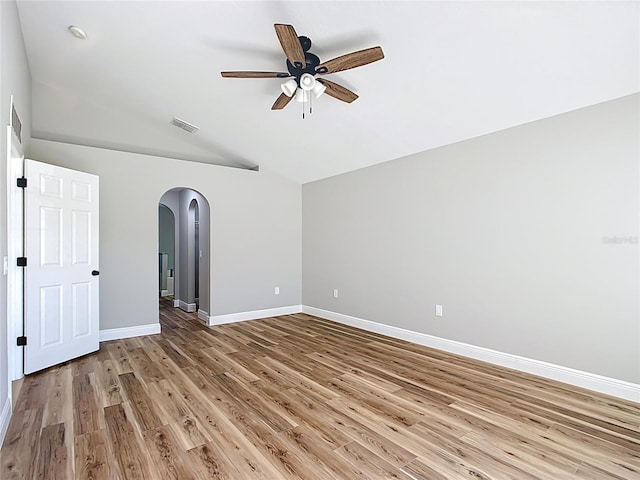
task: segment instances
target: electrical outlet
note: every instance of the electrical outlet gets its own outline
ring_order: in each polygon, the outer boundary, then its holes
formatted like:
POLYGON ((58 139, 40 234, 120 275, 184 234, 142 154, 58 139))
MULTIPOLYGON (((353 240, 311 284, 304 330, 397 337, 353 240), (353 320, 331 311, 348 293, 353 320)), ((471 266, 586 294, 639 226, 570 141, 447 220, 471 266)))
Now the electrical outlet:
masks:
POLYGON ((443 315, 443 306, 441 305, 437 305, 436 303, 435 308, 435 315, 439 317, 442 317, 443 315))
POLYGON ((338 298, 339 297, 338 292, 337 288, 336 290, 335 288, 333 291, 333 296, 334 298, 338 298))
POLYGON ((274 292, 275 295, 279 295, 280 294, 280 290, 279 287, 275 287, 274 292))

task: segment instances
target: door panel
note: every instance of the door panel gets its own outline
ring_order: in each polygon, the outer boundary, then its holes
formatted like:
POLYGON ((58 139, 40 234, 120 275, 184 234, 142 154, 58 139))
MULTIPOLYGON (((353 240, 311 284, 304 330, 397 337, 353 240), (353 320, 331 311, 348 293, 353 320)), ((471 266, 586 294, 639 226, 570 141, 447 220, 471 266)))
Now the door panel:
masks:
POLYGON ((29 160, 25 160, 25 175, 28 180, 25 199, 25 240, 28 265, 25 270, 25 332, 27 339, 25 350, 25 373, 30 373, 97 350, 99 346, 99 320, 98 277, 91 274, 92 270, 98 270, 98 176, 29 160))
POLYGON ((40 252, 40 267, 62 267, 62 255, 63 229, 62 222, 63 220, 61 208, 44 207, 40 206, 40 230, 39 234, 40 252))
POLYGON ((90 215, 86 212, 73 211, 72 213, 72 261, 75 266, 80 264, 87 265, 90 263, 90 248, 91 236, 90 227, 91 229, 90 215))
POLYGON ((58 345, 62 342, 62 285, 49 285, 40 287, 40 327, 41 331, 40 342, 40 347, 43 348, 58 345))
POLYGON ((90 334, 91 330, 91 286, 90 282, 85 282, 83 283, 77 283, 72 285, 72 301, 73 323, 73 338, 76 339, 90 334))

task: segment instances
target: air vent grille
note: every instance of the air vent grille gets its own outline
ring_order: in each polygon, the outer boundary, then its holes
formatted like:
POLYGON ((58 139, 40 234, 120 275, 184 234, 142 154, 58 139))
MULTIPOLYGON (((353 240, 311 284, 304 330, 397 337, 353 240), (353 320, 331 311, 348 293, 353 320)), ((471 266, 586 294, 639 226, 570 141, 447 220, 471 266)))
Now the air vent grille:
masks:
MULTIPOLYGON (((11 124, 12 128, 16 135, 19 141, 21 142, 21 131, 22 125, 19 117, 14 105, 12 103, 11 108, 11 124)), ((13 101, 13 96, 11 100, 13 101)))
POLYGON ((173 125, 186 131, 190 133, 194 133, 200 129, 196 126, 187 122, 176 117, 174 117, 169 123, 173 125))

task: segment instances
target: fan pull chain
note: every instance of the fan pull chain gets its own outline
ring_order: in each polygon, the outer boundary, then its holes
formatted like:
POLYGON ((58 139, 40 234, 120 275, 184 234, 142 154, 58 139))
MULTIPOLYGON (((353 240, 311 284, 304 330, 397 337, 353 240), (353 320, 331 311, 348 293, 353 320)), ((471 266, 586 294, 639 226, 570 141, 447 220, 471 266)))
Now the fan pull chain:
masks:
MULTIPOLYGON (((303 121, 305 119, 306 103, 307 103, 303 96, 302 107, 302 117, 303 121)), ((309 108, 309 114, 312 114, 312 107, 313 95, 309 94, 308 96, 309 108)))

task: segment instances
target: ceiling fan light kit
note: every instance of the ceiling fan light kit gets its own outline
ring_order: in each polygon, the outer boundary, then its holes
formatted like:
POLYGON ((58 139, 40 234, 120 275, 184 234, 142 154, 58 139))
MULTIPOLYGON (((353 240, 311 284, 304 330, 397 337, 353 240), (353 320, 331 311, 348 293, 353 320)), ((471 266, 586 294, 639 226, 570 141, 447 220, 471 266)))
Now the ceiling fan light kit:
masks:
POLYGON ((295 99, 295 100, 300 103, 305 103, 309 101, 309 97, 308 92, 300 88, 296 90, 295 99))
POLYGON ((293 96, 295 93, 298 86, 296 81, 294 79, 290 79, 282 84, 281 83, 281 88, 285 95, 289 97, 293 96))
POLYGON ((346 88, 328 80, 316 78, 317 75, 325 75, 355 68, 383 59, 384 55, 381 47, 377 46, 340 56, 326 62, 321 63, 319 58, 309 51, 313 42, 306 36, 298 36, 293 26, 284 24, 274 24, 275 31, 287 59, 286 64, 288 73, 280 72, 235 71, 227 72, 221 72, 222 77, 229 78, 288 78, 281 86, 282 93, 272 106, 271 110, 281 110, 293 99, 304 104, 313 97, 318 98, 324 93, 346 103, 350 103, 357 99, 358 95, 346 88))
POLYGON ((312 74, 307 73, 303 73, 299 80, 299 82, 300 88, 306 91, 310 91, 313 87, 315 84, 315 79, 312 74))
POLYGON ((315 97, 316 98, 320 97, 326 90, 327 88, 326 86, 319 82, 315 82, 315 83, 311 90, 315 97))

